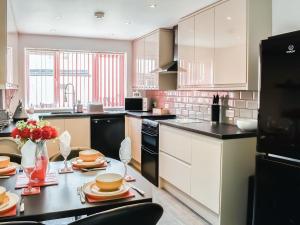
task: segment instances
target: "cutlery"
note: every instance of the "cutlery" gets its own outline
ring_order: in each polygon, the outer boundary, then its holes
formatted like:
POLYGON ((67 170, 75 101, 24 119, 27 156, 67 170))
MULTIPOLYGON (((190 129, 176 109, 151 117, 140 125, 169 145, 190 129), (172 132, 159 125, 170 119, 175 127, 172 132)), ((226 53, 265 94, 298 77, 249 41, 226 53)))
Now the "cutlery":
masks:
POLYGON ((85 168, 81 168, 81 171, 85 172, 94 171, 102 170, 106 170, 106 167, 102 167, 104 168, 91 168, 89 169, 85 168))
POLYGON ((85 196, 82 190, 82 186, 78 187, 77 188, 77 194, 79 195, 81 203, 84 204, 86 202, 85 197, 85 196))
POLYGON ((10 176, 0 176, 0 179, 5 179, 10 178, 10 176))
POLYGON ((144 196, 146 193, 142 190, 134 185, 130 184, 129 183, 129 187, 133 189, 138 192, 141 196, 144 196))
POLYGON ((21 197, 20 206, 19 210, 21 212, 19 213, 24 213, 25 210, 24 197, 21 197))

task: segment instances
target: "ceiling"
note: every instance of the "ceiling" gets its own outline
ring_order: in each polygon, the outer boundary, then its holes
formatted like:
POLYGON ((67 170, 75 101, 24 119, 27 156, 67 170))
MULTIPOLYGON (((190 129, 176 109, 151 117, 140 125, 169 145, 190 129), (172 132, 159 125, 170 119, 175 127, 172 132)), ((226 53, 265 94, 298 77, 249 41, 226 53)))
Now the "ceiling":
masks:
POLYGON ((158 28, 166 27, 170 27, 178 23, 180 18, 219 0, 24 0, 11 0, 13 12, 15 17, 17 28, 20 33, 24 33, 48 35, 72 36, 79 37, 102 38, 131 40, 158 28), (94 16, 95 11, 103 11, 105 15, 104 19, 96 19, 94 16), (149 7, 149 4, 156 4, 155 8, 149 7))

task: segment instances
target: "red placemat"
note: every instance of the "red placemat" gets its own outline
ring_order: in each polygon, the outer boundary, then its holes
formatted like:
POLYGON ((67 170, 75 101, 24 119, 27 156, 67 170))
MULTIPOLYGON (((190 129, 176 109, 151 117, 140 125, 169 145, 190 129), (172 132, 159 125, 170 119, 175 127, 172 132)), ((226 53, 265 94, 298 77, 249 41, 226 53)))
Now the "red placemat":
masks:
POLYGON ((14 206, 11 208, 5 211, 0 213, 0 217, 7 217, 16 216, 17 210, 16 204, 15 206, 14 206))
MULTIPOLYGON (((33 181, 32 186, 37 187, 45 186, 56 185, 58 184, 58 179, 56 173, 48 173, 44 181, 42 181, 35 183, 33 181)), ((17 176, 15 189, 17 189, 27 187, 28 181, 28 179, 25 174, 20 174, 17 176)))
MULTIPOLYGON (((92 167, 95 168, 106 168, 108 164, 107 163, 106 161, 105 163, 104 163, 99 167, 92 167)), ((73 170, 81 170, 81 168, 77 166, 73 165, 72 166, 73 170)), ((86 169, 90 169, 92 168, 88 168, 86 169)))
POLYGON ((123 194, 123 195, 108 197, 99 197, 95 198, 91 196, 87 195, 85 195, 88 202, 91 203, 101 202, 115 200, 131 198, 135 196, 135 195, 130 189, 129 191, 123 194))

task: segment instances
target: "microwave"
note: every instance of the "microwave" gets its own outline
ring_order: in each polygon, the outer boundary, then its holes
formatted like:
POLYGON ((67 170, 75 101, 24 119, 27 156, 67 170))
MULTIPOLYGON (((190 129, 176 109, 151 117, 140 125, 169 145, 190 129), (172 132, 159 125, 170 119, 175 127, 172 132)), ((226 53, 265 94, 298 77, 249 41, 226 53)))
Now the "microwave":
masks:
POLYGON ((128 97, 130 98, 125 98, 125 110, 128 111, 149 111, 150 109, 150 100, 148 98, 136 97, 128 97))

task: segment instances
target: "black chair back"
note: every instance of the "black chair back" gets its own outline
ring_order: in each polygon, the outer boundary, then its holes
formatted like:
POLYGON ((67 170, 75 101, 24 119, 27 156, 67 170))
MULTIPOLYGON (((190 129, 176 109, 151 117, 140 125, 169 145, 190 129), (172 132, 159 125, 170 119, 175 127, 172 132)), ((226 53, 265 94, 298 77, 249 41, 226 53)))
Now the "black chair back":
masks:
POLYGON ((21 164, 21 160, 22 158, 21 154, 9 153, 0 153, 0 156, 8 156, 10 157, 10 161, 13 162, 20 164, 21 164))
POLYGON ((30 221, 13 221, 11 222, 3 222, 1 223, 0 221, 0 225, 45 225, 42 223, 30 221))
POLYGON ((142 204, 137 204, 129 206, 122 207, 106 211, 89 216, 71 223, 68 225, 136 225, 156 225, 163 213, 163 208, 159 205, 155 203, 140 203, 142 204))

